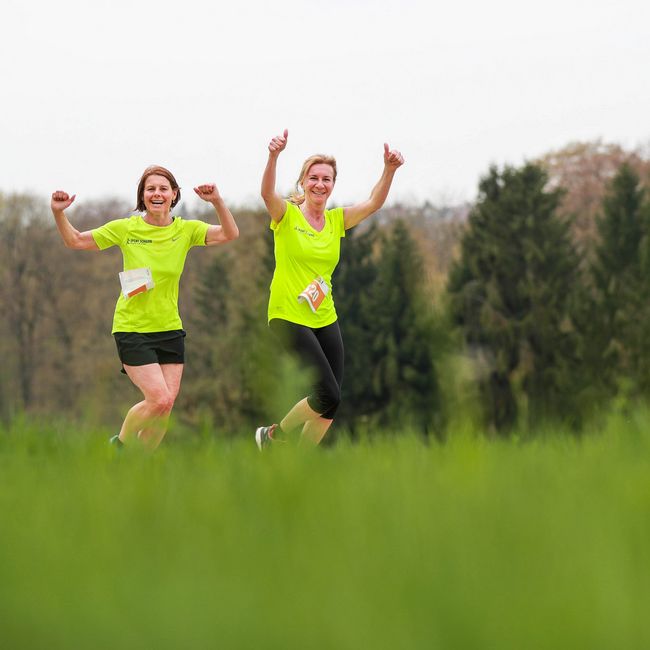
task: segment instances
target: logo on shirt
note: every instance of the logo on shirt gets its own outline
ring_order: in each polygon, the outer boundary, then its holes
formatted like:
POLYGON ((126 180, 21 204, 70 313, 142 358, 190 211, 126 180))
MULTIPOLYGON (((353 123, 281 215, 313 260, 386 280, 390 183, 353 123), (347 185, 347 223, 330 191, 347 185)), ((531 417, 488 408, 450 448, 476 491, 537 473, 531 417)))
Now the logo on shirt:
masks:
POLYGON ((294 230, 302 234, 306 235, 310 237, 315 237, 314 233, 311 232, 298 226, 294 226, 294 230))
POLYGON ((148 244, 153 243, 153 239, 146 239, 128 238, 126 242, 128 244, 148 244))

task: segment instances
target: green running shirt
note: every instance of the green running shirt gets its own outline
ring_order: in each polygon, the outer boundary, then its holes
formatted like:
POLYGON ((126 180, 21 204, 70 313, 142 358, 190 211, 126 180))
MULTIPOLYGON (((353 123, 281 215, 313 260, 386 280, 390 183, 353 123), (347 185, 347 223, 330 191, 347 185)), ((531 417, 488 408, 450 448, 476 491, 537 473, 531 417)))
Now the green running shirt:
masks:
POLYGON ((276 266, 270 288, 270 298, 268 308, 268 320, 278 318, 309 327, 324 327, 336 321, 337 317, 332 294, 331 276, 340 258, 340 239, 345 236, 343 207, 325 211, 324 227, 320 232, 314 229, 308 222, 297 205, 287 202, 287 208, 283 217, 279 222, 271 221, 270 227, 274 234, 274 246, 276 266), (330 290, 315 314, 307 303, 298 301, 299 294, 315 279, 321 276, 325 280, 330 290))
POLYGON ((131 217, 111 221, 92 231, 93 238, 101 251, 117 244, 122 251, 125 271, 140 268, 151 268, 154 286, 151 290, 126 298, 121 292, 116 304, 112 332, 131 332, 148 333, 182 329, 182 323, 178 310, 178 299, 179 283, 188 250, 192 247, 204 245, 209 224, 195 220, 185 220, 175 216, 171 225, 160 227, 147 224, 139 214, 131 217))

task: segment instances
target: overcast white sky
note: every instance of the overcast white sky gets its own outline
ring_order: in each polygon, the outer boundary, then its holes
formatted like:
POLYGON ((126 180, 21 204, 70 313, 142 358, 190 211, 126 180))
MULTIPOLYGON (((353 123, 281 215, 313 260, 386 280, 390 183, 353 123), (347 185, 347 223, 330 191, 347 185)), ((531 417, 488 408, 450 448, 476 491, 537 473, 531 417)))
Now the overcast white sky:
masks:
POLYGON ((0 192, 30 191, 48 196, 55 188, 77 193, 79 201, 114 196, 132 200, 141 171, 152 162, 170 167, 183 187, 216 180, 224 197, 233 204, 257 202, 269 137, 289 128, 289 144, 279 163, 278 187, 286 192, 294 182, 303 159, 317 151, 337 156, 340 177, 332 200, 340 205, 365 198, 381 172, 383 141, 401 150, 407 161, 396 178, 390 200, 445 202, 474 199, 478 180, 492 162, 517 164, 575 140, 602 139, 629 147, 650 142, 650 2, 646 0, 445 0, 329 0, 320 3, 297 0, 181 0, 177 1, 71 0, 29 3, 19 0, 2 0, 0 48, 0 192))

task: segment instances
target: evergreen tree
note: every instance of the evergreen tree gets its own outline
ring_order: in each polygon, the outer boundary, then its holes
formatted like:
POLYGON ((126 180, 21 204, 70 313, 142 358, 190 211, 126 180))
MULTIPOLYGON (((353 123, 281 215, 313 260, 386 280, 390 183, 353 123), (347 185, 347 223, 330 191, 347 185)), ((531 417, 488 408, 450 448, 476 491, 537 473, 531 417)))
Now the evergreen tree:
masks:
POLYGON ((507 431, 517 422, 520 414, 518 395, 525 397, 530 425, 553 417, 572 418, 577 397, 575 380, 577 367, 575 352, 579 337, 572 323, 573 298, 580 283, 578 259, 570 240, 568 223, 557 218, 556 210, 562 194, 561 190, 547 191, 547 174, 537 165, 528 164, 519 169, 507 167, 500 173, 494 166, 480 182, 478 202, 470 214, 468 230, 463 238, 461 259, 452 268, 448 286, 453 317, 462 330, 466 343, 479 362, 481 375, 480 386, 487 423, 498 431, 507 431))
POLYGON ((435 331, 423 293, 423 262, 405 223, 398 220, 389 233, 381 236, 374 226, 362 234, 346 237, 344 252, 336 280, 337 302, 346 349, 346 368, 340 417, 354 432, 355 425, 364 420, 382 429, 394 428, 398 432, 412 426, 424 432, 440 430, 440 397, 434 362, 435 331))
POLYGON ((397 431, 405 427, 413 426, 424 433, 441 432, 442 420, 440 388, 434 362, 438 337, 430 305, 424 294, 423 260, 405 222, 397 220, 388 235, 383 238, 377 282, 371 288, 372 309, 374 325, 371 343, 371 359, 370 370, 378 423, 385 427, 395 427, 397 431))
POLYGON ((363 424, 386 430, 391 428, 398 432, 413 427, 425 432, 440 432, 441 426, 440 397, 434 359, 434 349, 438 337, 424 293, 423 260, 405 223, 398 220, 388 233, 381 232, 375 224, 362 231, 356 228, 348 233, 343 243, 341 258, 335 277, 336 306, 345 345, 345 375, 337 420, 354 433, 363 424))
POLYGON ((610 393, 614 393, 621 378, 626 377, 633 380, 637 387, 645 391, 650 387, 650 378, 646 369, 650 360, 650 349, 647 343, 646 323, 650 312, 647 306, 650 295, 650 263, 648 229, 648 209, 644 204, 644 191, 640 186, 639 176, 629 164, 623 164, 612 181, 603 202, 602 213, 597 222, 599 242, 592 268, 594 295, 589 323, 589 358, 594 374, 606 387, 610 393))

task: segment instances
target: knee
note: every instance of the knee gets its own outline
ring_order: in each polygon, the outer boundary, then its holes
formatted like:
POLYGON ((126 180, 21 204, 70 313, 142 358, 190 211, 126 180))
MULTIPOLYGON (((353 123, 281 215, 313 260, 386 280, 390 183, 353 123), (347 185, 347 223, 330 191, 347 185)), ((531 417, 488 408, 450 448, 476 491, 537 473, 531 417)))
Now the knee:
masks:
POLYGON ((328 407, 320 416, 327 419, 333 419, 337 411, 341 401, 341 393, 339 388, 333 393, 331 394, 328 407))
POLYGON ((162 392, 162 391, 151 396, 149 400, 151 409, 156 416, 161 416, 166 415, 171 412, 175 401, 175 396, 168 391, 162 392))
POLYGON ((335 386, 337 387, 331 391, 329 397, 329 402, 328 411, 336 410, 341 402, 341 391, 339 386, 335 386))
POLYGON ((332 386, 322 387, 316 393, 313 408, 316 411, 323 417, 331 418, 331 414, 336 412, 341 400, 341 391, 339 385, 330 385, 332 386))

